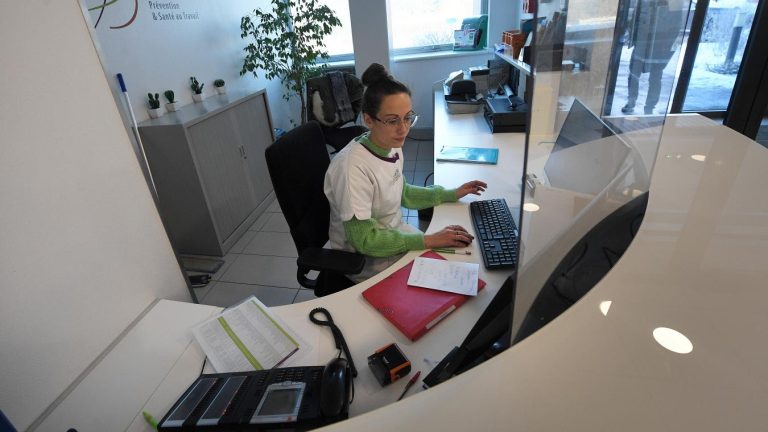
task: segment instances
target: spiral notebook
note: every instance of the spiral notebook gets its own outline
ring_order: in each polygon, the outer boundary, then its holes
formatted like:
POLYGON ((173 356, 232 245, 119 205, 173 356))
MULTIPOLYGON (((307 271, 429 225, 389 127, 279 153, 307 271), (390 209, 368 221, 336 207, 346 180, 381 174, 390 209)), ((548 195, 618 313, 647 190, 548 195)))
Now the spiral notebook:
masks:
MULTIPOLYGON (((413 265, 413 261, 366 290, 362 294, 366 301, 370 304, 399 330, 412 341, 417 340, 451 313, 472 297, 459 294, 412 286, 407 284, 413 265)), ((440 259, 446 259, 434 252, 427 250, 421 257, 440 259)), ((482 289, 486 283, 478 278, 478 290, 482 289)))
POLYGON ((487 164, 496 164, 498 160, 499 150, 495 148, 463 147, 442 147, 438 154, 436 159, 437 161, 460 162, 487 164))

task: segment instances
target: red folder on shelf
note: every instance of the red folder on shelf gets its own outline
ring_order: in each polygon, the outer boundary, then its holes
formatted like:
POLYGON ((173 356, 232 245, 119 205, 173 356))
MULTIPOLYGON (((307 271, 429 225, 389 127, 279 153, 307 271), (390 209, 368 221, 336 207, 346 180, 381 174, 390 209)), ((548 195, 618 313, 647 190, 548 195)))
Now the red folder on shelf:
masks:
MULTIPOLYGON (((366 290, 362 294, 365 299, 388 320, 412 341, 417 340, 444 318, 464 303, 470 297, 464 295, 408 285, 407 282, 413 265, 413 261, 366 290)), ((421 257, 440 259, 445 259, 435 252, 427 251, 421 257)), ((485 286, 485 281, 478 279, 478 291, 485 286)))

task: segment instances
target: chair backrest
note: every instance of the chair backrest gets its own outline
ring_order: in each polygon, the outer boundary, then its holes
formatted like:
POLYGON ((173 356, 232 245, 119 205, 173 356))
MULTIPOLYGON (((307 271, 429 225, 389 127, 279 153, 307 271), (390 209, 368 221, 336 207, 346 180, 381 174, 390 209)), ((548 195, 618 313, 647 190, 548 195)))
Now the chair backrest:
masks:
POLYGON ((291 234, 299 254, 307 247, 323 247, 327 241, 330 215, 330 207, 323 190, 324 179, 330 160, 324 141, 324 137, 320 126, 314 122, 308 122, 289 131, 268 147, 265 152, 267 165, 277 199, 284 216, 289 226, 291 234))

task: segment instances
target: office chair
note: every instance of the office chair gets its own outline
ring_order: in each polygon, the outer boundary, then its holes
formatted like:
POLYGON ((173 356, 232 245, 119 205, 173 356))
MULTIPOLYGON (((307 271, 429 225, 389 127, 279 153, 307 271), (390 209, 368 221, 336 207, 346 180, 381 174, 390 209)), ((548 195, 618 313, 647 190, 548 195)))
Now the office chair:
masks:
POLYGON ((363 90, 363 83, 353 74, 333 71, 307 80, 307 118, 318 122, 325 138, 325 143, 333 148, 337 152, 345 146, 354 138, 368 130, 363 126, 354 124, 361 111, 363 90))
POLYGON ((330 163, 328 151, 323 144, 325 140, 319 124, 315 122, 308 122, 289 131, 268 147, 265 151, 267 166, 278 202, 289 226, 291 235, 299 255, 298 260, 297 279, 301 286, 312 289, 318 297, 342 290, 354 284, 344 274, 357 274, 362 271, 365 261, 364 256, 355 253, 322 248, 328 240, 330 213, 330 207, 323 190, 325 174, 330 163), (307 275, 312 270, 320 271, 316 279, 310 279, 307 275))

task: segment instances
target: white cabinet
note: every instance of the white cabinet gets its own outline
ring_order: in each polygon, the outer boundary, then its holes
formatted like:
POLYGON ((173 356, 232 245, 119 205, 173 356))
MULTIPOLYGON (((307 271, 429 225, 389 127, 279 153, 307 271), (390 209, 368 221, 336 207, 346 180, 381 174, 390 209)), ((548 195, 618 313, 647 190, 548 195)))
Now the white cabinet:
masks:
POLYGON ((264 151, 273 140, 271 119, 265 91, 261 91, 251 94, 232 94, 218 95, 140 124, 139 130, 158 193, 160 212, 173 244, 179 253, 223 256, 266 208, 265 200, 273 190, 266 166, 264 151))

